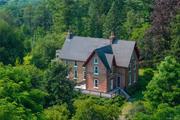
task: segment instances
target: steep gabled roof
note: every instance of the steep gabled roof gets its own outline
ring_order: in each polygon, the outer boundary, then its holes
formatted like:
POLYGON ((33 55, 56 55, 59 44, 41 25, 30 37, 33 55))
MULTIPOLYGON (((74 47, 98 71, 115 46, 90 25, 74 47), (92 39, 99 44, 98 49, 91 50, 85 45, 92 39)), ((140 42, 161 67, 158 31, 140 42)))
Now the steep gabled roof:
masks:
POLYGON ((109 66, 111 70, 111 67, 112 69, 114 55, 112 54, 105 53, 106 58, 109 66))
POLYGON ((113 53, 115 57, 115 59, 117 66, 124 67, 128 67, 129 65, 132 54, 135 47, 135 41, 130 41, 120 40, 116 43, 118 44, 112 44, 113 53))
POLYGON ((97 48, 105 46, 109 44, 109 40, 107 39, 96 38, 84 37, 74 36, 70 39, 66 39, 61 51, 60 57, 61 59, 65 59, 81 61, 86 61, 86 60, 93 51, 97 48))
POLYGON ((127 68, 129 65, 131 57, 136 45, 135 41, 133 41, 117 40, 115 44, 110 44, 110 43, 109 39, 94 38, 74 36, 70 39, 67 38, 61 51, 60 56, 61 59, 75 60, 78 61, 84 61, 85 63, 86 64, 89 57, 91 57, 94 52, 96 52, 103 63, 107 69, 111 69, 113 58, 115 61, 117 66, 127 68))
POLYGON ((99 48, 98 47, 95 51, 103 63, 107 69, 111 70, 112 63, 111 65, 110 63, 111 58, 110 55, 111 55, 113 59, 113 53, 111 45, 109 45, 99 48))

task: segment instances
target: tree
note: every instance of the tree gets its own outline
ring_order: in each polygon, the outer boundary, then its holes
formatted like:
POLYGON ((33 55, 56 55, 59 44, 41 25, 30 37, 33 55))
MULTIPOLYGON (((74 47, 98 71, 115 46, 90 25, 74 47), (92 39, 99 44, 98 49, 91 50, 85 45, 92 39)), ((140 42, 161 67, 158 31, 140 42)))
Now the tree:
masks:
POLYGON ((152 24, 145 36, 145 40, 143 43, 144 47, 145 46, 142 50, 144 54, 142 55, 144 56, 146 60, 151 60, 153 59, 158 60, 162 60, 167 54, 170 50, 171 46, 171 42, 172 40, 170 30, 170 24, 172 20, 177 13, 179 7, 178 0, 155 0, 151 20, 152 18, 152 24), (160 54, 157 54, 158 53, 160 54))
POLYGON ((101 0, 97 1, 95 0, 91 0, 89 4, 90 4, 89 6, 88 13, 87 22, 88 20, 86 27, 87 25, 87 31, 89 36, 96 37, 102 37, 103 35, 103 25, 105 17, 107 14, 111 6, 112 2, 112 0, 101 0))
MULTIPOLYGON (((44 98, 47 94, 41 90, 36 88, 32 85, 32 79, 33 81, 35 75, 29 74, 29 70, 26 70, 26 68, 21 66, 14 67, 10 66, 5 66, 1 65, 0 70, 0 115, 1 119, 5 118, 10 119, 28 119, 26 118, 32 119, 36 119, 41 118, 41 114, 43 109, 44 102, 44 98)), ((31 71, 33 70, 32 68, 31 71)))
POLYGON ((24 48, 22 40, 23 40, 21 36, 21 33, 17 33, 14 28, 9 26, 8 23, 3 20, 0 19, 0 61, 4 63, 5 64, 12 64, 14 65, 17 58, 19 58, 21 62, 24 54, 24 48))
POLYGON ((114 0, 114 2, 113 2, 111 7, 105 19, 105 21, 103 27, 103 36, 106 38, 108 38, 111 32, 115 32, 116 36, 119 38, 121 38, 122 30, 123 32, 122 25, 122 21, 123 23, 125 16, 124 18, 124 13, 123 8, 124 10, 124 4, 123 0, 114 0))
POLYGON ((76 112, 72 119, 75 120, 117 120, 119 116, 119 112, 118 109, 114 106, 109 106, 97 105, 96 102, 91 99, 87 99, 85 100, 79 100, 75 101, 74 105, 76 109, 76 112))
POLYGON ((57 49, 61 48, 61 46, 62 46, 65 39, 64 33, 59 35, 55 33, 49 34, 51 33, 47 34, 44 38, 39 38, 39 39, 36 43, 32 51, 32 63, 39 68, 44 69, 48 67, 48 65, 51 61, 51 60, 55 58, 55 53, 57 49))
POLYGON ((166 103, 173 106, 178 105, 179 103, 178 99, 180 94, 179 92, 180 90, 179 85, 180 87, 180 67, 180 63, 175 60, 175 58, 171 57, 166 57, 164 61, 161 62, 157 69, 158 69, 157 73, 149 83, 147 87, 147 89, 144 94, 144 96, 146 100, 154 105, 157 105, 161 103, 166 103))
POLYGON ((171 48, 172 52, 177 59, 180 60, 180 53, 179 55, 180 51, 180 38, 179 33, 180 35, 179 31, 180 33, 180 22, 179 24, 180 18, 180 12, 177 13, 177 14, 173 19, 171 23, 171 29, 170 29, 172 41, 171 44, 171 48))
POLYGON ((62 104, 64 105, 55 105, 44 110, 44 113, 46 120, 69 120, 69 117, 70 113, 67 108, 68 108, 66 104, 62 104))
POLYGON ((66 78, 67 70, 66 66, 64 66, 61 62, 57 61, 56 61, 51 62, 51 63, 46 71, 45 76, 45 80, 47 83, 46 88, 49 95, 48 104, 51 105, 66 103, 69 105, 70 103, 71 105, 72 100, 74 87, 74 83, 66 78))

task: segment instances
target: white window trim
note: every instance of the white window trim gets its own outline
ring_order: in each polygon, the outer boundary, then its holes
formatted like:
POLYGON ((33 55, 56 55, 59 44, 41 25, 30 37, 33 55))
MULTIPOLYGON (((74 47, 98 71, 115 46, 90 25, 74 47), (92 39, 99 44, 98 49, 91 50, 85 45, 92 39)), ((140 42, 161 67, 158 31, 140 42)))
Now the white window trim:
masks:
POLYGON ((87 68, 83 67, 83 80, 86 80, 86 69, 87 68))
POLYGON ((94 66, 93 71, 94 75, 99 75, 99 67, 97 66, 94 66), (97 73, 95 72, 95 68, 97 67, 97 73))
POLYGON ((98 89, 99 87, 99 80, 98 79, 94 79, 93 84, 94 84, 94 88, 98 89), (96 83, 94 82, 97 81, 97 86, 95 86, 96 83))
POLYGON ((77 61, 74 61, 74 67, 78 67, 77 61))
POLYGON ((78 70, 75 66, 74 71, 74 79, 78 79, 78 70), (75 70, 77 72, 77 76, 75 76, 75 70))
POLYGON ((93 64, 94 63, 96 66, 98 64, 98 57, 97 59, 95 56, 93 64), (96 60, 97 62, 95 62, 96 60))

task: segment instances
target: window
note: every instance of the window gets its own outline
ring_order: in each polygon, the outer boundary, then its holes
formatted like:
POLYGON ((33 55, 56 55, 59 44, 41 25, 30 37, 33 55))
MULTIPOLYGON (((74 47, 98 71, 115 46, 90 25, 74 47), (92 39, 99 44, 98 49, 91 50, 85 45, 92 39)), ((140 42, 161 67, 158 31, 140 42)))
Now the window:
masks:
POLYGON ((66 78, 69 78, 69 68, 67 68, 66 74, 66 78))
POLYGON ((134 71, 134 81, 133 81, 135 84, 136 80, 136 61, 134 61, 134 69, 133 67, 134 71))
POLYGON ((77 71, 77 67, 74 67, 74 79, 77 79, 78 75, 77 71))
POLYGON ((112 91, 113 87, 113 80, 111 80, 110 83, 110 88, 112 91))
POLYGON ((74 62, 74 67, 77 67, 77 61, 74 62))
POLYGON ((98 88, 99 84, 99 80, 95 79, 94 82, 94 88, 98 88))
POLYGON ((75 61, 74 64, 74 79, 77 79, 78 77, 78 70, 77 61, 75 61))
POLYGON ((98 59, 96 58, 94 58, 94 64, 98 64, 98 59))
POLYGON ((121 80, 119 75, 117 78, 117 87, 120 87, 121 82, 120 84, 120 82, 121 80))
POLYGON ((134 84, 136 81, 136 71, 134 71, 134 84))
POLYGON ((99 70, 98 66, 94 66, 94 75, 99 75, 99 70))
POLYGON ((131 85, 131 80, 132 82, 131 78, 132 80, 131 69, 131 65, 130 63, 128 75, 129 77, 128 85, 131 85))
POLYGON ((87 68, 83 67, 83 80, 86 80, 86 69, 87 68))
POLYGON ((57 53, 56 58, 59 58, 59 55, 57 53))
POLYGON ((133 69, 136 70, 136 61, 134 61, 134 64, 133 69))

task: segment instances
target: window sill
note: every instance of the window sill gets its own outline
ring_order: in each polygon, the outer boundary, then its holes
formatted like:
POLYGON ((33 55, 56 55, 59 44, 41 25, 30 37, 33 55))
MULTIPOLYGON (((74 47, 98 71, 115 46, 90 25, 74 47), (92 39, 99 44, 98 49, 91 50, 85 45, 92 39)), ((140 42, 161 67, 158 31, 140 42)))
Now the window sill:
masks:
POLYGON ((99 87, 94 87, 94 89, 99 89, 99 87))
POLYGON ((96 76, 100 74, 98 73, 94 73, 95 76, 96 74, 96 76))
POLYGON ((69 79, 69 76, 66 76, 67 79, 69 79))

